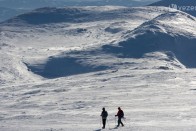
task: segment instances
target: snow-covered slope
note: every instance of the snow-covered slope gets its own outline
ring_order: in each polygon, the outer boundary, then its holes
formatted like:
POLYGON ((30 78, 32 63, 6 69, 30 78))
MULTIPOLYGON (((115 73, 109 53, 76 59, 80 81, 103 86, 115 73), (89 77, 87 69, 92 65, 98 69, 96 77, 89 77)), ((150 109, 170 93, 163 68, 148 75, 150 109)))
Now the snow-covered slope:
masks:
POLYGON ((98 45, 96 48, 95 45, 84 50, 74 51, 68 51, 57 56, 50 57, 46 63, 41 63, 41 69, 39 65, 33 66, 31 64, 27 64, 30 69, 34 72, 44 77, 53 78, 71 75, 90 72, 103 70, 110 69, 127 68, 129 66, 130 69, 166 69, 189 68, 196 68, 196 61, 191 58, 196 57, 195 51, 196 47, 195 43, 196 41, 195 36, 196 38, 195 25, 196 23, 195 18, 185 13, 177 11, 160 14, 160 15, 146 22, 145 22, 132 31, 128 31, 123 33, 120 39, 118 39, 114 42, 110 43, 109 41, 103 45, 98 45), (142 58, 148 61, 148 63, 138 65, 141 61, 137 60, 142 58), (108 59, 112 59, 112 61, 108 61, 108 59))
POLYGON ((101 6, 108 5, 125 6, 133 6, 131 7, 147 5, 153 2, 154 0, 147 1, 149 0, 143 1, 117 0, 0 0, 0 22, 4 21, 5 20, 10 19, 14 16, 27 12, 34 9, 46 7, 55 7, 74 6, 101 6))
MULTIPOLYGON (((35 73, 47 78, 53 78, 76 74, 84 73, 114 68, 119 68, 118 65, 121 65, 122 67, 132 65, 133 70, 140 61, 135 60, 135 64, 130 64, 132 60, 126 59, 128 60, 122 59, 119 61, 117 54, 111 55, 110 52, 105 51, 107 45, 114 42, 118 42, 123 40, 125 35, 143 23, 148 21, 166 12, 163 7, 161 12, 157 12, 157 8, 147 7, 134 8, 120 7, 105 6, 103 7, 77 7, 55 8, 44 8, 33 11, 33 12, 22 15, 2 23, 0 28, 1 32, 0 39, 7 44, 15 47, 14 52, 16 52, 23 57, 23 62, 35 73), (111 58, 115 61, 108 61, 108 58, 111 58), (72 67, 78 67, 77 71, 72 67), (71 51, 76 49, 80 51, 71 51), (58 57, 54 56, 58 54, 58 57), (63 54, 69 54, 67 56, 63 54), (60 53, 65 52, 67 53, 60 53)), ((156 67, 152 67, 149 63, 149 67, 141 66, 138 68, 160 68, 160 66, 156 67)), ((165 57, 164 54, 159 57, 165 57)))
POLYGON ((4 22, 5 23, 1 23, 9 26, 13 24, 22 24, 23 27, 27 25, 28 24, 34 25, 49 24, 56 23, 54 24, 61 23, 74 23, 95 22, 99 21, 97 22, 112 20, 112 19, 117 20, 123 18, 123 20, 138 19, 138 20, 149 19, 152 17, 156 16, 156 15, 164 12, 165 11, 155 12, 156 8, 152 8, 148 7, 144 8, 140 7, 136 8, 130 8, 119 6, 104 6, 98 7, 94 6, 80 7, 75 6, 77 7, 67 7, 63 8, 49 7, 37 9, 29 13, 24 14, 4 22), (148 17, 144 15, 148 13, 153 13, 148 17))
POLYGON ((0 67, 0 85, 5 84, 12 83, 16 81, 27 81, 25 82, 32 81, 30 82, 35 81, 39 79, 39 76, 34 75, 33 73, 28 70, 25 64, 21 61, 20 56, 19 58, 13 54, 8 53, 3 51, 1 51, 0 56, 1 56, 0 59, 1 62, 0 67))
POLYGON ((172 8, 180 10, 190 14, 194 16, 196 16, 196 1, 194 0, 162 0, 157 2, 156 2, 152 4, 149 5, 152 6, 163 6, 172 8))
POLYGON ((195 122, 196 118, 195 72, 196 28, 196 22, 195 18, 185 13, 175 10, 170 10, 164 7, 143 7, 133 8, 105 6, 107 7, 78 7, 56 8, 43 8, 14 18, 0 24, 0 101, 0 130, 7 131, 52 131, 100 131, 101 124, 100 117, 101 108, 105 106, 109 113, 106 130, 141 131, 192 131, 196 130, 195 122), (116 120, 114 116, 118 106, 121 106, 125 113, 126 121, 123 121, 126 127, 114 128, 116 120))
POLYGON ((19 53, 23 57, 23 61, 31 71, 46 78, 54 78, 78 74, 91 72, 110 69, 126 68, 135 69, 167 69, 186 68, 184 67, 192 68, 196 67, 196 61, 191 59, 196 56, 195 51, 195 38, 196 34, 195 29, 195 18, 185 13, 179 11, 173 10, 168 11, 167 8, 160 7, 160 11, 157 13, 157 7, 144 7, 136 8, 118 7, 106 6, 104 7, 77 7, 55 8, 42 8, 1 23, 1 37, 2 42, 15 47, 14 51, 19 53), (143 60, 149 62, 147 63, 141 64, 143 60), (112 59, 112 61, 108 61, 108 59, 112 59))
POLYGON ((144 23, 134 30, 129 34, 126 37, 127 39, 123 41, 118 44, 118 47, 114 46, 108 46, 104 47, 110 52, 120 54, 120 57, 134 57, 138 58, 142 57, 146 53, 158 51, 161 52, 170 52, 169 56, 173 59, 172 57, 176 57, 179 61, 187 67, 190 68, 195 68, 196 66, 196 61, 191 58, 196 58, 195 48, 196 50, 196 30, 195 32, 196 26, 196 19, 193 17, 185 13, 181 12, 170 12, 161 15, 149 21, 144 23))

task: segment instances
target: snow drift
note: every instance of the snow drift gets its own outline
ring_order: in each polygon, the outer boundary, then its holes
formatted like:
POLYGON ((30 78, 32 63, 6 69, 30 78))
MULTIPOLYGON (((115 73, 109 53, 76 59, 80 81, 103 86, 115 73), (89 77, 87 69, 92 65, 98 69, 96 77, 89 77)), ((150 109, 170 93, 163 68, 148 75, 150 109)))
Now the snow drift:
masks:
POLYGON ((4 52, 0 52, 0 62, 1 60, 0 69, 0 85, 10 83, 10 84, 15 82, 17 81, 21 81, 25 82, 38 80, 39 78, 39 76, 37 76, 31 72, 30 72, 26 66, 21 60, 21 58, 13 55, 14 54, 7 53, 3 51, 4 52))

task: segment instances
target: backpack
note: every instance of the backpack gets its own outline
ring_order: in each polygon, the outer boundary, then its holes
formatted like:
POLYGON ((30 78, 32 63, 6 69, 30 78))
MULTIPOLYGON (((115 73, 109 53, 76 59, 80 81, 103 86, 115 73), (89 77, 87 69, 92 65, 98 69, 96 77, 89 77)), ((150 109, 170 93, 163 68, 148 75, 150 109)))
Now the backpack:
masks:
POLYGON ((102 113, 102 117, 106 118, 108 115, 107 111, 103 111, 102 113))
POLYGON ((124 116, 124 112, 121 110, 119 113, 119 117, 123 118, 124 116))

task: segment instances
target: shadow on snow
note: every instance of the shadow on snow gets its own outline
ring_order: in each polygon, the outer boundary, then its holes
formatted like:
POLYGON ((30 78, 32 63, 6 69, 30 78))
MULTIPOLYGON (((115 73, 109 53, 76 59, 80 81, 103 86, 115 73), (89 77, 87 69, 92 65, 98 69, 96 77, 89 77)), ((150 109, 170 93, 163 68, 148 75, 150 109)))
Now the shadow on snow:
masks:
POLYGON ((82 61, 78 58, 64 57, 57 58, 59 57, 52 57, 43 65, 30 65, 26 64, 29 69, 36 74, 37 74, 45 78, 53 79, 54 78, 63 77, 67 76, 80 74, 87 73, 104 70, 108 69, 108 67, 104 66, 95 66, 88 64, 87 64, 83 62, 79 62, 82 61))
POLYGON ((104 45, 102 48, 105 53, 109 53, 115 55, 120 58, 142 58, 146 53, 155 52, 167 52, 166 54, 172 61, 175 57, 176 58, 184 65, 188 68, 196 68, 196 60, 194 59, 196 56, 196 39, 194 38, 189 38, 182 36, 172 36, 168 34, 159 32, 147 31, 147 32, 141 35, 139 35, 135 38, 130 38, 126 40, 121 42, 117 45, 104 45))

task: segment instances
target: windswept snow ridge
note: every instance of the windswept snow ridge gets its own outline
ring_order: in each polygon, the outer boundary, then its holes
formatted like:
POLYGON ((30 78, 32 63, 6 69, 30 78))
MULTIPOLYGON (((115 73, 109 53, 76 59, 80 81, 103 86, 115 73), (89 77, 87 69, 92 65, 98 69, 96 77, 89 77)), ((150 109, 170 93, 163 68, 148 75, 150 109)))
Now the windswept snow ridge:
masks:
POLYGON ((119 57, 134 58, 139 58, 143 57, 146 53, 159 51, 160 52, 171 52, 175 59, 175 57, 183 64, 188 68, 195 68, 196 66, 196 61, 192 59, 192 58, 196 57, 196 54, 194 50, 196 49, 196 31, 195 33, 196 25, 196 19, 193 17, 187 14, 180 12, 170 12, 161 15, 155 18, 150 21, 144 23, 140 26, 127 35, 125 40, 119 43, 118 46, 109 45, 105 45, 104 48, 106 51, 115 54, 120 54, 119 57))

